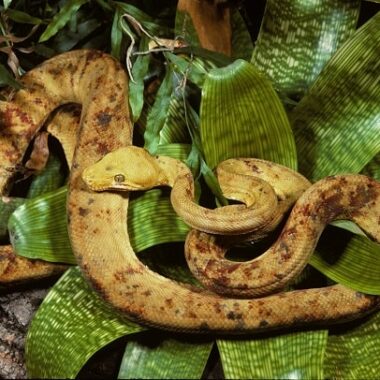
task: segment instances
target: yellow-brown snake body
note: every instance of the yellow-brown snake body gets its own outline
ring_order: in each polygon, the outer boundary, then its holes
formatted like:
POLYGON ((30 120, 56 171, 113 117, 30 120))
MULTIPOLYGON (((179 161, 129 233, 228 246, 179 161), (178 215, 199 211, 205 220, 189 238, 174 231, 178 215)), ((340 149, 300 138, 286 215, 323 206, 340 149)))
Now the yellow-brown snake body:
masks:
MULTIPOLYGON (((177 283, 153 272, 138 260, 130 244, 126 219, 128 208, 128 193, 103 192, 97 193, 90 190, 81 178, 82 170, 98 162, 106 153, 132 144, 132 129, 128 107, 127 78, 120 64, 107 55, 99 52, 83 50, 63 54, 45 62, 25 75, 23 79, 24 89, 17 92, 12 101, 0 103, 0 111, 2 123, 0 132, 1 160, 0 190, 4 191, 13 174, 11 169, 20 163, 29 143, 52 111, 62 104, 77 103, 83 106, 69 184, 68 209, 68 229, 74 253, 83 272, 98 292, 109 302, 127 317, 152 326, 173 330, 201 332, 246 333, 313 323, 337 322, 361 316, 377 308, 380 298, 359 293, 339 285, 328 288, 303 290, 277 294, 257 299, 226 298, 208 291, 177 283)), ((356 199, 361 200, 357 213, 366 212, 372 207, 370 202, 375 202, 378 211, 380 189, 376 181, 364 180, 364 191, 358 191, 356 199)), ((330 208, 328 201, 315 215, 321 212, 321 222, 326 223, 330 208)), ((372 224, 363 229, 371 232, 378 239, 378 231, 371 231, 372 224)), ((359 190, 358 185, 351 190, 359 190)), ((336 207, 342 203, 334 202, 336 207)))

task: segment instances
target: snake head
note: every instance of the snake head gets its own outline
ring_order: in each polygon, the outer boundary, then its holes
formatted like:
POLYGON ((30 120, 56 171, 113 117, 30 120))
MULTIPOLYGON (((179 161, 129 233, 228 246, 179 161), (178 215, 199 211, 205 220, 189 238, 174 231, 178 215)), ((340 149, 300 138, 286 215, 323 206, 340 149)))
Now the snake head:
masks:
POLYGON ((127 146, 111 152, 106 155, 96 163, 83 170, 82 178, 89 188, 94 191, 117 190, 135 191, 142 190, 147 190, 160 185, 161 170, 158 165, 155 157, 150 155, 145 149, 134 146, 127 146))

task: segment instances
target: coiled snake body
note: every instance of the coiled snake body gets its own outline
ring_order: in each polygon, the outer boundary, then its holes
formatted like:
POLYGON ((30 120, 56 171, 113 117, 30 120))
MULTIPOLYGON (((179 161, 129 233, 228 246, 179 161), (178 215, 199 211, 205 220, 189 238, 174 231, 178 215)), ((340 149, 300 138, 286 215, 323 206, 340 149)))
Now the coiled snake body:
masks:
MULTIPOLYGON (((103 192, 99 193, 90 190, 81 177, 83 170, 96 163, 109 152, 131 145, 132 129, 128 107, 127 78, 121 66, 109 56, 100 52, 83 50, 66 53, 47 61, 27 74, 23 80, 24 88, 16 93, 12 101, 0 103, 0 110, 2 123, 0 135, 1 159, 0 191, 4 191, 13 173, 5 168, 13 168, 20 163, 29 143, 52 111, 60 105, 68 103, 78 103, 82 105, 82 113, 69 183, 68 207, 68 229, 74 253, 83 272, 93 286, 104 298, 129 318, 157 327, 175 330, 206 332, 244 333, 318 322, 335 322, 363 315, 379 306, 379 297, 365 295, 339 285, 321 289, 309 289, 276 294, 256 299, 226 298, 206 290, 195 288, 172 281, 153 272, 138 260, 130 244, 126 222, 128 207, 128 193, 103 192)), ((366 177, 358 176, 344 176, 325 180, 306 191, 299 204, 292 212, 293 224, 289 221, 278 240, 276 253, 269 255, 269 266, 262 276, 269 276, 275 269, 272 265, 291 263, 280 274, 286 277, 287 270, 296 267, 298 272, 306 260, 301 253, 294 255, 292 249, 303 239, 312 239, 314 243, 325 224, 334 218, 343 216, 355 220, 367 232, 378 241, 380 237, 378 218, 380 206, 380 184, 366 177), (319 195, 326 197, 318 203, 312 203, 319 195), (346 190, 334 195, 337 188, 346 190)), ((190 247, 203 252, 205 245, 202 233, 194 232, 189 238, 190 247)))

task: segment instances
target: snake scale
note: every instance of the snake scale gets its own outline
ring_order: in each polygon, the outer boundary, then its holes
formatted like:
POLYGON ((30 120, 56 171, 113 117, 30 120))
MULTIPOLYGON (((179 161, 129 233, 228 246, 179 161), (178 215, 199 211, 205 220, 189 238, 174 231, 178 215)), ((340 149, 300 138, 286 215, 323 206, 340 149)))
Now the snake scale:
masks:
MULTIPOLYGON (((379 297, 366 295, 339 285, 318 289, 298 290, 278 293, 255 299, 228 298, 210 291, 175 282, 152 271, 138 260, 130 244, 126 219, 128 208, 128 192, 97 192, 90 190, 82 178, 83 170, 95 164, 102 165, 101 159, 109 153, 132 144, 132 129, 128 106, 128 83, 126 75, 120 64, 105 53, 88 50, 81 50, 62 54, 47 61, 29 72, 22 78, 23 86, 10 101, 0 103, 1 126, 0 133, 1 160, 0 191, 4 194, 11 181, 15 167, 21 163, 28 145, 41 128, 52 111, 63 104, 76 103, 82 106, 80 125, 76 137, 76 143, 69 182, 69 191, 67 203, 68 229, 73 251, 82 271, 97 292, 107 301, 129 318, 148 325, 171 330, 202 332, 247 333, 314 323, 331 323, 356 318, 379 308, 379 297)), ((308 252, 293 254, 292 249, 300 240, 310 238, 314 243, 301 243, 307 246, 313 245, 324 226, 332 219, 343 216, 356 221, 370 236, 379 241, 380 184, 366 177, 360 176, 341 176, 327 179, 310 187, 297 203, 277 242, 274 254, 265 254, 262 259, 270 262, 261 276, 271 275, 273 263, 287 265, 281 274, 282 278, 295 267, 297 272, 304 266, 308 252), (320 197, 319 202, 309 203, 320 197)), ((199 232, 192 232, 188 239, 189 249, 202 253, 216 243, 212 236, 199 232)), ((268 224, 277 224, 272 220, 268 220, 268 224)), ((235 271, 227 267, 229 273, 235 271)))

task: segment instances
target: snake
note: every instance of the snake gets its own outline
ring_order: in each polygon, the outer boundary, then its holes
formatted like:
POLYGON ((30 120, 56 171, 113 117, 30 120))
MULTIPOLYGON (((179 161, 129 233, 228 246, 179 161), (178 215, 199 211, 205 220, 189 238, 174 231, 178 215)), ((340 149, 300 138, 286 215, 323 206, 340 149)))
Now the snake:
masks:
MULTIPOLYGON (((335 323, 363 316, 379 308, 379 297, 367 295, 339 285, 318 289, 296 290, 250 299, 223 296, 206 289, 174 281, 154 272, 140 261, 133 250, 128 234, 127 219, 129 192, 109 191, 93 191, 82 178, 83 171, 88 167, 101 164, 103 157, 120 148, 131 146, 133 130, 128 104, 128 79, 122 65, 106 53, 92 50, 77 50, 59 55, 44 62, 23 76, 21 89, 8 101, 0 102, 0 154, 1 158, 0 193, 10 187, 14 171, 8 169, 20 165, 29 144, 52 112, 62 105, 74 103, 81 105, 81 114, 68 186, 67 213, 68 232, 74 254, 83 274, 98 294, 127 318, 149 326, 170 330, 203 333, 245 334, 317 323, 335 323)), ((338 178, 334 179, 348 195, 305 206, 303 212, 320 220, 316 228, 322 228, 340 210, 352 204, 350 215, 366 231, 378 241, 380 235, 378 229, 380 187, 377 182, 366 177, 348 177, 338 178)), ((300 228, 297 235, 285 227, 281 239, 300 239, 310 236, 300 228)), ((304 194, 310 194, 312 188, 319 193, 328 183, 324 182, 310 187, 304 194)), ((289 251, 290 260, 293 254, 289 251)))
POLYGON ((105 156, 100 164, 89 167, 84 170, 82 177, 90 188, 96 191, 107 190, 146 190, 159 186, 168 186, 172 187, 170 199, 174 209, 187 225, 195 229, 214 234, 223 235, 240 235, 247 234, 254 235, 263 234, 267 230, 272 230, 278 223, 286 211, 310 184, 308 180, 299 174, 281 165, 274 165, 267 161, 257 159, 251 160, 257 171, 257 176, 248 175, 242 170, 238 171, 237 165, 230 165, 231 161, 225 161, 217 167, 218 178, 223 195, 232 200, 244 203, 239 205, 230 205, 213 209, 203 207, 195 202, 194 185, 193 175, 188 166, 181 161, 167 156, 152 156, 143 148, 131 145, 127 147, 121 148, 111 154, 105 156), (237 177, 239 182, 237 186, 233 184, 237 177))
MULTIPOLYGON (((68 269, 68 265, 54 263, 36 259, 31 259, 17 255, 10 243, 6 245, 0 245, 0 286, 6 286, 8 287, 61 274, 68 269)), ((72 107, 68 107, 57 111, 49 122, 46 129, 48 133, 56 138, 61 144, 65 153, 66 162, 71 166, 76 140, 75 133, 79 123, 78 111, 72 107)), ((2 192, 3 197, 7 192, 3 187, 2 192)), ((12 168, 4 168, 3 166, 2 170, 12 170, 12 168)), ((10 199, 8 196, 2 199, 10 199)))

